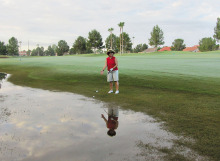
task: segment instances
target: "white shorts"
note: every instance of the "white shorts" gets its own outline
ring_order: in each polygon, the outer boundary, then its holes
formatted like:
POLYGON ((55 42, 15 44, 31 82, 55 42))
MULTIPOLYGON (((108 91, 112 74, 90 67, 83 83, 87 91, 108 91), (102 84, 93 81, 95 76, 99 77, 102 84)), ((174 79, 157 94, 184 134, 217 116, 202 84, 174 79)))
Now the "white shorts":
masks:
POLYGON ((118 70, 113 70, 115 71, 109 72, 107 74, 107 82, 119 81, 119 77, 118 70))
POLYGON ((119 115, 119 109, 120 108, 116 107, 111 108, 113 107, 108 107, 108 115, 111 116, 118 117, 119 115))

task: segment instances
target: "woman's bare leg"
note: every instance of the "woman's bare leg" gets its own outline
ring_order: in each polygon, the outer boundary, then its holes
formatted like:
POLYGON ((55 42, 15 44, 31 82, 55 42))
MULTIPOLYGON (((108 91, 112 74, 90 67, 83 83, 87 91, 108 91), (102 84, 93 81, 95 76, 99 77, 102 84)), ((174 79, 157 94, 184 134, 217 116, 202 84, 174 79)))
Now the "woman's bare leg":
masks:
POLYGON ((119 90, 119 82, 117 82, 119 81, 115 82, 116 91, 119 90))
POLYGON ((113 82, 110 82, 109 84, 110 90, 113 90, 113 82))

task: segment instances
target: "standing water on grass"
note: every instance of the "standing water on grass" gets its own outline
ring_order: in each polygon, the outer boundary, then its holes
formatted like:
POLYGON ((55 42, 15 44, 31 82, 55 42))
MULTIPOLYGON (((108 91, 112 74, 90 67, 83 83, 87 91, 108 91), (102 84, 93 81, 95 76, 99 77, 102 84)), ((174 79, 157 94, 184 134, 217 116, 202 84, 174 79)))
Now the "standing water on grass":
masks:
MULTIPOLYGON (((127 111, 93 99, 71 93, 61 92, 54 92, 45 90, 23 87, 14 85, 6 80, 1 81, 0 98, 0 160, 3 161, 107 161, 115 160, 119 161, 123 160, 127 161, 142 160, 167 160, 168 154, 165 152, 173 149, 174 145, 173 140, 179 139, 174 135, 164 130, 161 124, 157 122, 152 118, 142 113, 131 111, 127 111), (115 133, 112 137, 107 134, 110 129, 114 129, 115 133)), ((185 156, 191 156, 200 158, 186 148, 179 151, 175 150, 173 153, 178 153, 185 156)))

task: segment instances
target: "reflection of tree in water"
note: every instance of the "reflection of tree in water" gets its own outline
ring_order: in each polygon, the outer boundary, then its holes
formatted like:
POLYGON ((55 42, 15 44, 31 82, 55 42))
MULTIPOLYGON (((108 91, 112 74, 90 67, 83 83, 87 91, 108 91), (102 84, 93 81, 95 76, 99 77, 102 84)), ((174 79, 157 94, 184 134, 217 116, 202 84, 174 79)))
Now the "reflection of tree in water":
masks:
MULTIPOLYGON (((11 113, 8 109, 1 106, 0 107, 0 123, 4 121, 7 121, 7 116, 8 118, 11 114, 11 113)), ((3 73, 0 73, 0 89, 1 87, 2 82, 1 81, 6 78, 7 74, 3 73)), ((0 94, 0 98, 2 97, 0 94)), ((1 102, 1 99, 0 100, 1 102)))
POLYGON ((2 73, 0 73, 0 80, 5 79, 7 75, 8 74, 2 73))
POLYGON ((7 75, 8 74, 2 73, 0 73, 0 87, 1 89, 1 84, 2 84, 1 80, 5 79, 7 75))

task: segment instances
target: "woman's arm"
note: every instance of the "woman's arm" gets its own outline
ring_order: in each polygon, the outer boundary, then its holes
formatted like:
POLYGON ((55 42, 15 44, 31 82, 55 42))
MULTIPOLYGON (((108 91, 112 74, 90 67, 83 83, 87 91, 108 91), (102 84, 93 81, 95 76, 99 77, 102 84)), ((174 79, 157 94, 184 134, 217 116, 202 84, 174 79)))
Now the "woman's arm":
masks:
POLYGON ((118 66, 118 62, 116 58, 115 59, 115 64, 116 64, 113 68, 113 69, 117 67, 118 66))
POLYGON ((104 71, 107 66, 107 58, 105 61, 105 64, 101 72, 101 76, 102 75, 104 71))
POLYGON ((103 119, 107 124, 107 119, 105 118, 103 114, 102 113, 101 118, 103 118, 103 119))

